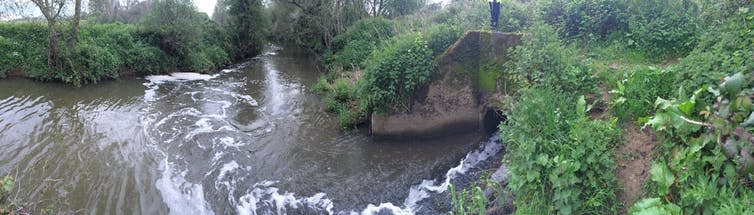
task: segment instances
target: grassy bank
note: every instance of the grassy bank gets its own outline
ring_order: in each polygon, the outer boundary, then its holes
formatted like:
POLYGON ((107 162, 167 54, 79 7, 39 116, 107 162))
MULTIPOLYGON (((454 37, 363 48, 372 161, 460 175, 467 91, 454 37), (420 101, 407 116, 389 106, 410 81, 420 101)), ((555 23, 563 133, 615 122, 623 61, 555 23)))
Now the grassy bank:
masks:
POLYGON ((0 23, 0 49, 4 50, 0 56, 0 77, 11 75, 21 76, 43 81, 57 81, 79 85, 115 78, 125 74, 147 75, 180 71, 209 72, 235 61, 250 57, 260 53, 266 36, 266 31, 248 29, 254 27, 266 27, 265 14, 261 13, 261 2, 231 2, 229 7, 220 10, 228 10, 239 6, 244 9, 234 10, 226 21, 213 21, 205 14, 197 11, 192 2, 179 0, 162 0, 153 2, 148 11, 142 11, 140 16, 131 18, 139 21, 128 24, 117 22, 106 22, 95 15, 94 11, 87 13, 81 22, 71 21, 69 17, 60 18, 60 23, 52 27, 42 20, 10 21, 0 23), (54 38, 59 41, 56 46, 48 45, 52 28, 56 29, 54 38), (255 15, 256 19, 242 18, 250 14, 255 15), (48 58, 54 49, 58 55, 48 58), (75 34, 73 30, 72 25, 78 26, 75 34))

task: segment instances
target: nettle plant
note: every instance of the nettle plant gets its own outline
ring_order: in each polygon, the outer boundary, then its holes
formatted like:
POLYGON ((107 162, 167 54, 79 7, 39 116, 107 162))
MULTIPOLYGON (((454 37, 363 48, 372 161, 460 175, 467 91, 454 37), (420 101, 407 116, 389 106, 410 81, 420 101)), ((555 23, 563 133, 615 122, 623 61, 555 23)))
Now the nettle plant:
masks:
POLYGON ((657 113, 646 123, 667 135, 662 156, 657 159, 650 172, 654 191, 670 204, 677 204, 688 213, 717 213, 721 210, 754 212, 749 206, 736 209, 735 205, 751 205, 754 201, 748 198, 753 192, 751 188, 754 168, 754 157, 751 152, 754 147, 754 106, 752 102, 754 95, 754 75, 738 73, 725 78, 725 81, 716 88, 709 87, 697 90, 688 100, 682 91, 679 99, 673 100, 657 99, 656 104, 658 108, 657 113), (710 93, 716 98, 713 104, 704 104, 705 93, 710 93))

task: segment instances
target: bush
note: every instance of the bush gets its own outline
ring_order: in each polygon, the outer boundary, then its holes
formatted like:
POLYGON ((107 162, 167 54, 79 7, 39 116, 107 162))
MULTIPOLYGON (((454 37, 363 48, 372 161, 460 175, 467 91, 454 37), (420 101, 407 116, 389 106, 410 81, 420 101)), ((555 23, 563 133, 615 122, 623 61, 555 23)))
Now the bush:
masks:
MULTIPOLYGON (((196 11, 190 0, 164 0, 155 2, 151 10, 140 23, 144 28, 141 33, 145 40, 158 47, 168 56, 178 63, 177 67, 184 69, 201 72, 209 71, 227 63, 230 57, 225 49, 226 45, 215 43, 222 43, 221 39, 227 39, 218 28, 216 23, 211 21, 206 15, 196 11)), ((255 52, 258 41, 245 40, 236 42, 242 50, 237 53, 242 57, 249 53, 255 52)), ((244 28, 250 27, 245 25, 244 28)))
POLYGON ((635 119, 639 117, 649 116, 654 109, 654 103, 657 97, 667 98, 674 94, 675 88, 673 84, 674 78, 673 74, 664 70, 659 70, 652 68, 642 68, 629 73, 627 78, 622 80, 617 83, 617 89, 610 92, 613 94, 613 100, 611 103, 611 108, 616 116, 622 119, 635 119))
MULTIPOLYGON (((471 30, 490 29, 490 15, 488 3, 485 1, 470 1, 468 2, 462 1, 452 3, 440 12, 435 15, 432 19, 434 23, 443 23, 460 28, 463 32, 471 30)), ((501 17, 504 12, 505 9, 501 9, 501 17)))
POLYGON ((114 78, 118 76, 119 69, 121 68, 123 63, 119 55, 111 53, 113 51, 102 47, 86 43, 79 43, 76 47, 72 54, 73 64, 57 74, 58 79, 68 83, 72 83, 76 85, 80 85, 84 83, 95 83, 105 78, 114 78))
POLYGON ((577 94, 587 94, 595 92, 597 84, 596 80, 589 68, 581 64, 576 57, 577 53, 575 48, 567 47, 558 39, 554 31, 550 26, 539 24, 530 28, 531 36, 525 37, 523 44, 518 46, 512 51, 511 58, 507 65, 510 75, 522 80, 533 86, 546 86, 561 90, 564 92, 573 92, 577 94))
POLYGON ((136 71, 142 74, 157 74, 166 72, 170 66, 174 64, 165 53, 161 50, 155 47, 143 44, 137 44, 130 52, 127 59, 126 66, 127 67, 136 71))
POLYGON ((619 205, 616 195, 617 189, 614 173, 615 165, 611 158, 613 149, 620 138, 614 122, 592 121, 586 116, 587 106, 583 96, 577 99, 554 90, 546 89, 526 89, 515 104, 509 102, 511 108, 506 115, 509 116, 508 120, 500 125, 501 137, 507 141, 505 159, 511 172, 511 177, 508 186, 515 195, 517 214, 616 214, 619 205))
MULTIPOLYGON (((707 84, 716 83, 722 80, 726 75, 731 75, 739 72, 746 73, 754 71, 754 40, 750 39, 754 37, 754 10, 747 8, 742 8, 734 14, 723 25, 711 29, 702 36, 697 47, 686 57, 680 60, 680 63, 671 70, 676 74, 676 85, 681 87, 687 92, 691 92, 702 87, 707 84)), ((707 102, 711 102, 711 97, 707 97, 707 102)))
POLYGON ((696 43, 696 33, 695 12, 694 3, 688 0, 676 0, 672 1, 660 0, 653 0, 649 1, 638 1, 634 7, 629 23, 630 32, 628 35, 628 44, 643 51, 650 55, 661 57, 672 57, 687 53, 693 48, 696 43))
POLYGON ((414 91, 424 86, 428 83, 431 72, 435 70, 435 64, 432 55, 432 51, 428 48, 427 43, 420 34, 409 34, 397 38, 386 47, 376 52, 372 59, 364 75, 361 90, 362 107, 369 111, 385 112, 390 108, 400 103, 403 104, 413 95, 414 91))
POLYGON ((750 184, 754 177, 754 155, 752 151, 754 144, 752 130, 754 126, 754 108, 751 103, 754 98, 754 80, 750 71, 745 74, 739 73, 728 77, 717 87, 713 87, 709 90, 699 89, 689 96, 681 92, 678 99, 669 100, 657 99, 657 112, 648 122, 657 132, 665 140, 650 171, 651 179, 650 185, 651 191, 650 197, 663 197, 668 204, 678 205, 685 214, 751 214, 754 192, 750 184), (704 94, 709 93, 716 97, 714 104, 702 100, 704 94))
POLYGON ((377 18, 363 19, 348 28, 346 32, 333 38, 332 43, 332 53, 325 57, 326 64, 336 65, 347 69, 362 68, 366 67, 366 61, 372 53, 372 51, 383 45, 383 42, 390 38, 394 35, 393 28, 393 23, 389 20, 378 16, 377 18))
POLYGON ((599 39, 604 39, 616 33, 620 35, 627 30, 627 23, 625 17, 626 5, 621 0, 577 0, 573 1, 559 0, 551 0, 543 3, 540 9, 543 13, 543 18, 546 23, 558 27, 561 35, 566 38, 599 39))
POLYGON ((45 24, 36 22, 24 22, 20 23, 12 22, 0 23, 0 47, 3 51, 0 55, 0 77, 14 69, 19 69, 27 74, 27 76, 40 79, 49 79, 48 75, 51 76, 48 72, 47 63, 47 39, 49 32, 45 24))
POLYGON ((428 46, 432 51, 432 56, 438 56, 442 54, 447 48, 455 43, 460 37, 463 32, 458 28, 450 25, 444 24, 438 24, 429 28, 426 33, 427 37, 427 42, 428 46))

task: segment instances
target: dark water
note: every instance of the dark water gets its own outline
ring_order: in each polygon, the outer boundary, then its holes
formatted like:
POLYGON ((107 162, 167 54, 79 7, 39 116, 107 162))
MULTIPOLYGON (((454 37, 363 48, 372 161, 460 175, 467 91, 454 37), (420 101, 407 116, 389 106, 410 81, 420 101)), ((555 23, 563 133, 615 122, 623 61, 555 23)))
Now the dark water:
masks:
POLYGON ((0 175, 10 175, 17 179, 12 199, 33 211, 73 212, 79 214, 316 214, 370 213, 376 211, 399 213, 423 213, 432 203, 418 203, 427 196, 444 190, 443 180, 449 175, 459 174, 500 149, 487 142, 485 151, 468 153, 479 147, 480 134, 473 133, 432 141, 411 141, 375 142, 362 132, 340 132, 335 117, 325 112, 320 98, 309 90, 321 73, 318 64, 308 55, 278 49, 237 67, 221 71, 216 75, 183 74, 122 79, 79 88, 64 85, 17 79, 0 80, 0 175))

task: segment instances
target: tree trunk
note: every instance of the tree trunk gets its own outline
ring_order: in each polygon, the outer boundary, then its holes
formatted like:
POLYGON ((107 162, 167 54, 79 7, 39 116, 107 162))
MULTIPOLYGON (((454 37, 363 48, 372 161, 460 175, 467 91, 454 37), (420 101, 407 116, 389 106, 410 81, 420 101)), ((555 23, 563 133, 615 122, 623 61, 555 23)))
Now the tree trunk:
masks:
POLYGON ((75 0, 75 8, 73 22, 71 28, 71 37, 68 41, 68 47, 71 52, 75 47, 78 39, 78 29, 80 21, 81 11, 81 0, 75 0))
POLYGON ((58 68, 59 64, 59 59, 58 54, 59 56, 58 43, 58 35, 55 25, 55 21, 53 20, 48 20, 48 25, 50 29, 50 34, 48 37, 48 66, 55 68, 58 68))

